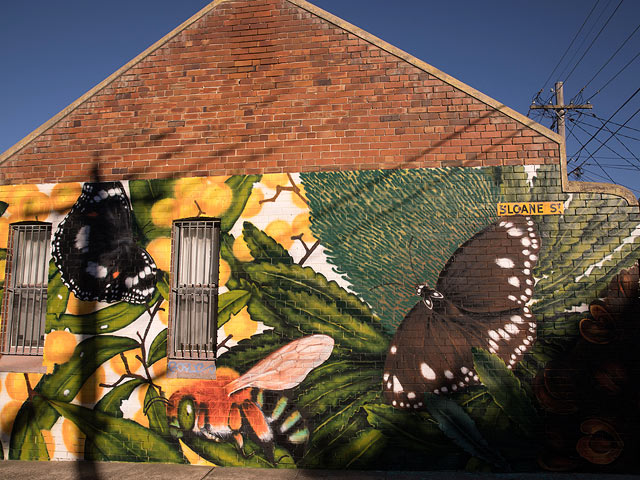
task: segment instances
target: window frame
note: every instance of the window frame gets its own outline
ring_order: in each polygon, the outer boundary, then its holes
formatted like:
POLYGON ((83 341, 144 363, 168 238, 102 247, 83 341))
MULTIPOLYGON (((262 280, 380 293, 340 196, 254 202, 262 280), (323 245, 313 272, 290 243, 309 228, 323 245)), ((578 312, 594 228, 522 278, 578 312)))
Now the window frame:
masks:
POLYGON ((0 370, 43 371, 42 360, 44 350, 47 304, 48 273, 51 256, 51 246, 52 226, 51 222, 29 221, 22 221, 9 224, 4 288, 2 306, 2 324, 0 328, 0 370), (20 313, 16 320, 16 312, 21 310, 20 305, 16 311, 14 307, 16 301, 25 299, 26 311, 20 313), (33 237, 43 232, 46 238, 39 238, 34 241, 33 237), (18 340, 21 330, 23 334, 22 346, 18 340), (35 318, 37 314, 41 314, 38 326, 35 318), (34 265, 34 257, 43 263, 34 265), (23 261, 22 269, 19 273, 16 269, 23 261), (25 238, 31 233, 31 243, 25 238), (26 275, 26 282, 16 283, 21 280, 25 280, 26 275))
MULTIPOLYGON (((172 221, 171 244, 170 298, 170 311, 167 344, 167 355, 169 360, 186 361, 192 360, 214 362, 217 354, 217 320, 219 277, 221 222, 219 218, 207 217, 191 217, 172 221), (192 264, 185 264, 179 260, 184 257, 187 248, 183 240, 193 230, 197 234, 203 232, 202 242, 207 242, 211 249, 209 256, 209 282, 188 284, 180 282, 186 268, 188 277, 195 274, 191 271, 192 264), (196 339, 191 344, 180 342, 179 335, 186 335, 188 339, 196 339), (185 321, 181 312, 183 304, 187 306, 189 318, 185 321), (195 316, 202 314, 207 311, 208 318, 198 320, 195 316), (206 239, 207 229, 211 231, 211 240, 206 239), (189 308, 189 304, 195 300, 193 307, 189 308), (184 348, 186 344, 189 348, 184 348)), ((203 263, 203 273, 206 268, 206 252, 192 245, 190 251, 186 254, 193 263, 203 263), (199 257, 204 253, 204 258, 199 257)))

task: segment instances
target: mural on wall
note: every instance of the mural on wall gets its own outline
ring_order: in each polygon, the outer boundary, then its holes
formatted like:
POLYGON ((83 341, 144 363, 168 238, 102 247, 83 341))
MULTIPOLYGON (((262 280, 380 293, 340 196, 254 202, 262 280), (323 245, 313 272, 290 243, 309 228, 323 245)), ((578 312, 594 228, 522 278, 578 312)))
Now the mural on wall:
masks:
POLYGON ((500 218, 457 249, 439 275, 435 290, 422 283, 416 288, 421 300, 406 316, 392 340, 386 359, 383 377, 385 396, 394 407, 410 409, 424 408, 424 393, 431 392, 438 394, 458 391, 481 382, 473 370, 472 347, 483 347, 498 356, 511 370, 534 341, 536 326, 534 316, 526 305, 533 295, 534 281, 532 270, 537 262, 540 245, 532 217, 512 216, 500 218))
POLYGON ((120 182, 84 183, 81 195, 58 227, 52 242, 52 256, 64 284, 79 300, 112 303, 120 301, 136 304, 144 304, 150 301, 155 290, 156 276, 156 266, 153 260, 145 250, 137 246, 134 240, 131 223, 131 208, 129 200, 120 182))
POLYGON ((0 247, 6 248, 7 224, 26 218, 52 222, 55 230, 49 276, 44 362, 48 374, 2 373, 0 436, 4 458, 151 461, 264 467, 505 470, 584 469, 638 470, 638 461, 630 454, 637 443, 637 364, 619 348, 637 338, 637 247, 640 217, 619 198, 601 194, 562 194, 559 169, 553 166, 305 173, 5 187, 0 192, 6 206, 0 221, 0 247), (198 216, 221 218, 217 379, 193 380, 166 377, 171 220, 198 216), (551 201, 564 203, 564 214, 497 217, 498 202, 551 201))

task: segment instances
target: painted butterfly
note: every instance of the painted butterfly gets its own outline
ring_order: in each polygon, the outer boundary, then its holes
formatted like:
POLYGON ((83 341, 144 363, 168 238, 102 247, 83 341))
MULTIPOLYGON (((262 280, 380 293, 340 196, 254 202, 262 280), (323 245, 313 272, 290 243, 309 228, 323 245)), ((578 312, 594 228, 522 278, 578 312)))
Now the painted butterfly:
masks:
POLYGON ((156 266, 151 256, 136 244, 133 236, 131 214, 131 205, 123 186, 120 182, 84 183, 81 195, 58 227, 53 240, 52 257, 61 274, 62 281, 74 294, 79 300, 109 302, 124 301, 137 304, 142 304, 150 301, 155 290, 156 276, 156 266))
POLYGON ((526 303, 532 298, 535 282, 532 271, 537 262, 540 245, 536 225, 530 217, 512 216, 500 218, 470 239, 456 250, 440 273, 435 289, 423 284, 417 286, 417 294, 422 298, 406 315, 390 344, 384 368, 383 387, 386 401, 398 409, 421 409, 425 392, 446 393, 460 390, 481 382, 473 370, 472 347, 482 347, 497 355, 512 369, 535 340, 536 332, 535 318, 526 303))
POLYGON ((312 370, 326 361, 332 353, 334 341, 330 336, 318 334, 300 338, 285 345, 261 360, 243 375, 224 367, 218 369, 215 380, 201 381, 182 388, 171 395, 167 407, 167 416, 171 425, 180 436, 196 435, 216 442, 234 440, 238 448, 242 451, 245 435, 257 442, 270 459, 274 461, 273 454, 274 445, 282 445, 296 458, 303 454, 309 438, 309 430, 301 414, 280 391, 290 389, 300 384, 312 370))

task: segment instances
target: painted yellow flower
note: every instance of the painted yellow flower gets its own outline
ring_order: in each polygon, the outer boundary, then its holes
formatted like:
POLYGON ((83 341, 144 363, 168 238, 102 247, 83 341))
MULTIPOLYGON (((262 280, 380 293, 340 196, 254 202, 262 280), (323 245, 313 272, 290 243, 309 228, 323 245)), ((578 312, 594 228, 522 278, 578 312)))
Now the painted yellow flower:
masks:
POLYGON ((253 321, 249 315, 247 307, 244 307, 237 315, 233 315, 230 319, 224 326, 224 331, 226 335, 232 335, 232 339, 237 342, 249 338, 256 333, 258 325, 257 322, 253 321))
POLYGON ((74 204, 80 195, 82 190, 81 183, 63 183, 61 184, 56 184, 52 189, 50 198, 53 209, 61 213, 70 209, 74 204))
POLYGON ((100 366, 85 382, 79 391, 78 395, 76 396, 76 400, 84 404, 93 404, 99 401, 105 395, 105 389, 100 385, 105 383, 106 373, 104 367, 100 366))
POLYGON ((158 268, 167 272, 170 270, 171 262, 171 239, 167 237, 158 237, 150 242, 147 246, 146 249, 153 259, 158 268))
POLYGON ((243 218, 250 218, 255 216, 261 212, 263 205, 260 201, 264 200, 264 195, 263 190, 256 186, 252 190, 251 194, 248 199, 242 214, 243 218))
POLYGON ((72 333, 65 331, 52 331, 45 336, 43 361, 43 365, 46 366, 48 371, 52 371, 54 364, 62 364, 67 362, 71 357, 77 345, 76 337, 72 333))
POLYGON ((84 454, 84 449, 86 436, 82 432, 71 420, 65 419, 64 418, 62 426, 62 433, 64 444, 68 453, 78 458, 82 458, 84 454))
MULTIPOLYGON (((130 373, 135 373, 142 365, 140 360, 136 356, 142 357, 142 353, 139 348, 123 352, 126 359, 129 369, 130 373)), ((110 364, 115 373, 119 375, 123 375, 127 373, 124 362, 119 354, 110 360, 110 364)))
POLYGON ((265 232, 279 243, 286 249, 289 249, 293 243, 292 238, 291 240, 292 232, 291 224, 283 220, 274 220, 265 228, 265 232))
POLYGON ((302 240, 308 245, 315 242, 316 240, 313 235, 310 228, 310 221, 308 212, 303 212, 295 217, 292 223, 292 235, 298 235, 302 234, 302 240))
POLYGON ((30 192, 19 197, 17 197, 17 201, 15 207, 9 206, 12 213, 11 218, 11 222, 22 221, 44 221, 49 215, 52 208, 50 197, 41 192, 38 191, 34 192, 30 192))
POLYGON ((243 236, 239 236, 239 237, 235 239, 232 249, 234 256, 239 260, 244 262, 248 262, 253 260, 250 250, 248 246, 245 241, 243 236))
POLYGON ((171 227, 174 217, 173 217, 177 202, 175 198, 167 198, 156 201, 151 210, 151 218, 154 225, 161 227, 171 227))
POLYGON ((283 186, 289 186, 290 182, 288 176, 284 172, 279 174, 266 174, 262 176, 261 183, 267 187, 273 189, 275 189, 278 185, 283 186))
POLYGON ((220 259, 219 264, 219 286, 225 286, 230 277, 231 271, 229 264, 223 259, 220 259))
POLYGON ((23 401, 11 400, 5 404, 0 413, 0 430, 5 434, 10 436, 12 429, 15 418, 22 405, 23 401))

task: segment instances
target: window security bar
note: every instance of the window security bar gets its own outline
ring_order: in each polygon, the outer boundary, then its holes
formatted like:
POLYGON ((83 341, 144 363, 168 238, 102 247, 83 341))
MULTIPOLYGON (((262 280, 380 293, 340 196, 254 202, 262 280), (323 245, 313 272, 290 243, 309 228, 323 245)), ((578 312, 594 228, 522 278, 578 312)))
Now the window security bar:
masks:
POLYGON ((5 320, 2 326, 2 354, 42 355, 44 343, 44 326, 46 314, 47 292, 47 270, 50 254, 49 245, 52 225, 44 223, 23 222, 10 225, 10 237, 7 252, 7 274, 5 280, 5 320))
POLYGON ((217 340, 217 305, 218 283, 219 243, 220 220, 215 219, 199 218, 174 221, 172 252, 172 325, 170 336, 170 357, 178 359, 215 359, 217 340))

